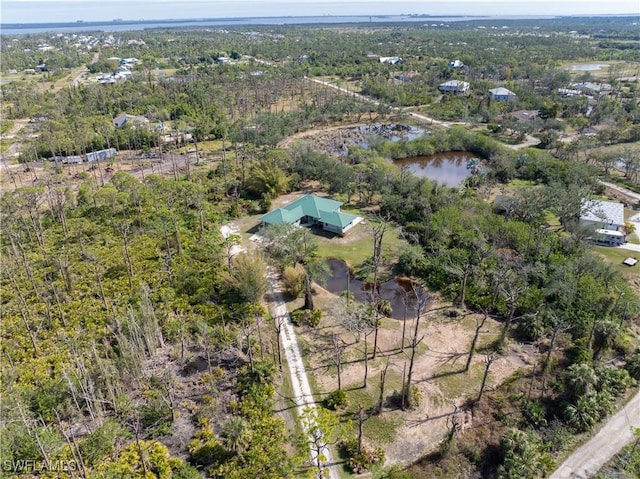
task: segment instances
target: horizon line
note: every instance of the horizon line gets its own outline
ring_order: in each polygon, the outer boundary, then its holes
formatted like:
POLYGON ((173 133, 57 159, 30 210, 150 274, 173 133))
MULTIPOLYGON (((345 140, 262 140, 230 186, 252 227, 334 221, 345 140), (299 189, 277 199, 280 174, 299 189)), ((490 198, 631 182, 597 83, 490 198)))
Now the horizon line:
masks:
POLYGON ((325 17, 332 18, 368 17, 376 18, 414 17, 418 20, 422 18, 445 18, 494 19, 508 20, 524 19, 578 18, 593 17, 611 17, 640 16, 637 12, 629 13, 595 13, 573 14, 525 14, 521 15, 515 14, 511 15, 491 14, 428 14, 422 13, 378 14, 328 14, 306 15, 282 15, 248 16, 208 17, 162 18, 113 19, 95 20, 85 20, 81 19, 51 22, 0 22, 0 27, 35 26, 79 26, 84 25, 121 24, 144 22, 197 22, 214 20, 225 21, 254 19, 259 20, 285 18, 291 19, 300 18, 321 18, 325 17))

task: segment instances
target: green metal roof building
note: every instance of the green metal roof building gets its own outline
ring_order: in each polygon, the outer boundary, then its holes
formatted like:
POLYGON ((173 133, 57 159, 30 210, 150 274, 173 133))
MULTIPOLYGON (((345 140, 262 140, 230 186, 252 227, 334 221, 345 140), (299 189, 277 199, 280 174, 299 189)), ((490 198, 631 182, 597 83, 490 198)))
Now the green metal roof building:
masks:
POLYGON ((340 209, 343 203, 338 201, 313 195, 305 195, 297 200, 281 208, 275 209, 264 215, 259 220, 264 224, 286 224, 318 226, 327 231, 343 235, 354 226, 360 222, 363 218, 357 216, 341 212, 340 209))

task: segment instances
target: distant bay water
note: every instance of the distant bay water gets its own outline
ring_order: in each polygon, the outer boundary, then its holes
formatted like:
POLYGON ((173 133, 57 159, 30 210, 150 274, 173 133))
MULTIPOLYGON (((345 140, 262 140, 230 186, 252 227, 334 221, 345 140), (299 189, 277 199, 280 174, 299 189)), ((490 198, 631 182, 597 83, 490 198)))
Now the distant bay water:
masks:
POLYGON ((170 28, 175 29, 235 26, 249 26, 331 24, 361 24, 402 23, 423 24, 427 27, 446 27, 446 23, 479 20, 508 20, 543 19, 556 18, 556 16, 529 16, 525 15, 505 16, 442 16, 384 15, 340 16, 327 15, 323 16, 309 16, 226 18, 167 20, 112 21, 100 22, 72 22, 21 24, 0 24, 0 35, 19 35, 45 33, 111 32, 118 32, 170 28))
MULTIPOLYGON (((82 32, 117 32, 166 28, 199 28, 233 26, 303 25, 316 24, 335 24, 398 23, 421 23, 429 25, 436 23, 460 21, 496 19, 508 19, 504 17, 472 16, 453 16, 433 17, 402 15, 365 15, 341 16, 326 15, 322 16, 306 16, 227 18, 168 20, 114 21, 100 22, 74 22, 15 24, 0 24, 1 35, 16 35, 55 32, 73 33, 82 32)), ((522 16, 509 18, 527 18, 522 16)))

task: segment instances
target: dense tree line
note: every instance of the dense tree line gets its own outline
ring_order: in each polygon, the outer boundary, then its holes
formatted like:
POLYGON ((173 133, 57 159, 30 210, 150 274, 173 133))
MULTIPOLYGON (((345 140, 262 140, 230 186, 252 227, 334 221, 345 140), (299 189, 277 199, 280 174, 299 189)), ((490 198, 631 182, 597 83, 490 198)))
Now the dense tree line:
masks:
POLYGON ((211 477, 264 478, 287 478, 292 468, 285 442, 272 439, 286 437, 283 422, 273 416, 274 368, 266 313, 259 304, 266 279, 254 269, 258 263, 240 259, 228 263, 218 227, 233 208, 216 185, 223 180, 217 175, 193 175, 190 180, 170 180, 149 174, 143 182, 119 172, 102 188, 86 176, 75 194, 62 176, 43 186, 17 189, 3 196, 2 269, 3 320, 1 325, 2 347, 2 463, 27 459, 40 462, 73 461, 79 474, 88 477, 151 473, 158 477, 200 477, 199 469, 211 477), (264 279, 249 290, 241 275, 264 279))

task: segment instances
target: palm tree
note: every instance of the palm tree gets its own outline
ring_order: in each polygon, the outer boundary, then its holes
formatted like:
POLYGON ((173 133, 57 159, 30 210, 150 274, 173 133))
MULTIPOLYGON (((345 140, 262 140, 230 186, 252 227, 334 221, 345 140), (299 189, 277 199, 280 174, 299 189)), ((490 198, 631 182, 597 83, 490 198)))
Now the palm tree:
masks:
POLYGON ((613 322, 606 320, 598 321, 594 324, 594 359, 597 359, 603 351, 607 349, 613 345, 619 332, 619 325, 613 322))
POLYGON ((241 456, 248 448, 250 444, 250 436, 247 421, 241 417, 232 417, 225 425, 221 434, 225 448, 236 453, 241 456))
POLYGON ((569 404, 565 410, 565 413, 568 423, 579 431, 586 431, 592 428, 596 424, 600 417, 599 410, 599 403, 597 397, 594 395, 587 395, 579 399, 576 404, 569 404))
POLYGON ((565 379, 568 391, 573 397, 580 397, 588 395, 591 389, 597 383, 597 377, 593 368, 587 364, 583 363, 575 364, 569 367, 566 374, 565 379))

